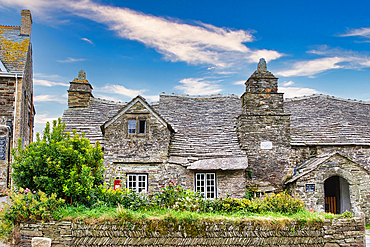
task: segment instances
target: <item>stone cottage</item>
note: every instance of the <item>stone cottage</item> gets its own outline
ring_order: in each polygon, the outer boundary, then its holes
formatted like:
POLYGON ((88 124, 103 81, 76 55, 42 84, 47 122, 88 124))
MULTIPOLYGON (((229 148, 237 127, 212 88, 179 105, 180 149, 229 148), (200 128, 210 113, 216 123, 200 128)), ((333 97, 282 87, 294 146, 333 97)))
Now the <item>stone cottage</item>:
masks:
POLYGON ((347 100, 321 95, 283 100, 283 93, 278 93, 278 78, 268 71, 265 60, 261 59, 256 70, 245 83, 247 89, 241 97, 232 95, 189 96, 163 93, 157 103, 148 103, 142 96, 138 96, 127 103, 114 102, 92 97, 92 85, 87 81, 85 73, 80 70, 79 77, 70 82, 68 93, 68 107, 62 116, 68 131, 85 132, 92 143, 100 140, 104 153, 104 163, 107 168, 106 180, 115 180, 123 186, 138 191, 156 191, 171 180, 187 189, 200 191, 208 198, 227 197, 243 197, 247 190, 257 196, 286 189, 302 198, 308 207, 320 211, 339 213, 350 210, 356 213, 364 212, 368 215, 370 196, 369 186, 370 142, 370 106, 369 102, 347 100))
POLYGON ((10 175, 9 177, 11 159, 10 154, 10 149, 16 146, 19 138, 22 138, 22 146, 28 145, 32 140, 34 123, 35 109, 33 103, 33 73, 32 56, 31 33, 32 18, 30 10, 21 10, 21 26, 6 26, 0 25, 0 190, 5 189, 10 182, 10 175))

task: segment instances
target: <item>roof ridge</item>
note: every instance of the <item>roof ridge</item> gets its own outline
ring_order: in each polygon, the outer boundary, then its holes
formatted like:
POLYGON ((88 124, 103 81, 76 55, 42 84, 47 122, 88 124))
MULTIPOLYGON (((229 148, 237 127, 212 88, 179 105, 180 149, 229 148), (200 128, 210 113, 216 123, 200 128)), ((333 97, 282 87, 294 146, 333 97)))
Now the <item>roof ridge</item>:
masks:
POLYGON ((0 25, 0 27, 9 28, 20 29, 21 27, 20 26, 16 26, 4 25, 0 25))
POLYGON ((223 93, 225 94, 220 94, 202 95, 195 95, 183 94, 167 93, 163 92, 159 95, 162 96, 171 96, 175 97, 192 98, 196 98, 194 99, 203 98, 230 98, 232 97, 239 98, 240 96, 233 94, 223 93))
POLYGON ((124 105, 128 103, 129 102, 118 101, 114 101, 101 98, 92 98, 98 101, 104 102, 107 103, 116 104, 120 104, 124 105))
POLYGON ((313 95, 305 96, 290 98, 286 98, 284 101, 286 102, 299 101, 312 98, 322 98, 333 99, 342 101, 346 102, 350 102, 364 104, 369 104, 370 106, 370 101, 366 101, 353 99, 346 99, 334 96, 323 94, 311 94, 313 95))

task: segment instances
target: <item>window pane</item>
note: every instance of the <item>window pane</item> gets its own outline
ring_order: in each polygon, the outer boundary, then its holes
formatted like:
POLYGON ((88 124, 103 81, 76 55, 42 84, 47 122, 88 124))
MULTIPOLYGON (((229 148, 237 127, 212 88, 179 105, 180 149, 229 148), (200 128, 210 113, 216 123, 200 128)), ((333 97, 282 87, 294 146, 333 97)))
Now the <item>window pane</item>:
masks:
POLYGON ((136 133, 136 120, 129 120, 128 123, 128 133, 136 133))
POLYGON ((146 120, 139 120, 139 133, 146 133, 146 120))

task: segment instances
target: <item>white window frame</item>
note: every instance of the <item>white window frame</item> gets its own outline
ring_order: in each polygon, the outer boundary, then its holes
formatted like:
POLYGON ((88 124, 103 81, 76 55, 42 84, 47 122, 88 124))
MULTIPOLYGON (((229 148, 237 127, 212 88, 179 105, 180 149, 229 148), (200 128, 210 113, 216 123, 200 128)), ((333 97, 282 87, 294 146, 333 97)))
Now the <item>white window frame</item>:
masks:
POLYGON ((132 120, 128 120, 128 133, 131 134, 135 134, 136 132, 136 120, 130 119, 132 120), (132 130, 133 130, 133 132, 129 132, 132 130))
POLYGON ((217 198, 217 180, 216 173, 212 172, 214 173, 200 172, 202 173, 195 173, 195 191, 199 191, 204 194, 205 198, 209 199, 213 199, 217 198))
POLYGON ((131 189, 131 190, 139 193, 143 191, 146 192, 148 191, 148 174, 142 173, 128 173, 127 176, 126 188, 131 189))

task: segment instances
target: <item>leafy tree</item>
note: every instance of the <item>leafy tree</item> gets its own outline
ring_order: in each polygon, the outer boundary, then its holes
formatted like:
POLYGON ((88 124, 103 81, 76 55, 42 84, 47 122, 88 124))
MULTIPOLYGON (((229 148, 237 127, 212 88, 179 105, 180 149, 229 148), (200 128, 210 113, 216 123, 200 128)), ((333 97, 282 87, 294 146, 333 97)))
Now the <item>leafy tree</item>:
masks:
POLYGON ((50 125, 48 121, 41 140, 39 133, 37 133, 36 141, 23 149, 21 147, 21 141, 19 141, 17 150, 11 150, 14 158, 12 177, 15 184, 18 187, 28 188, 32 190, 40 190, 45 192, 50 195, 55 192, 59 198, 63 198, 70 203, 76 202, 86 204, 92 202, 94 193, 102 181, 104 172, 103 163, 103 154, 98 141, 95 147, 91 146, 88 139, 84 138, 84 133, 80 137, 74 129, 72 137, 69 132, 65 132, 65 123, 62 123, 60 117, 58 121, 54 120, 52 130, 50 132, 50 125))

